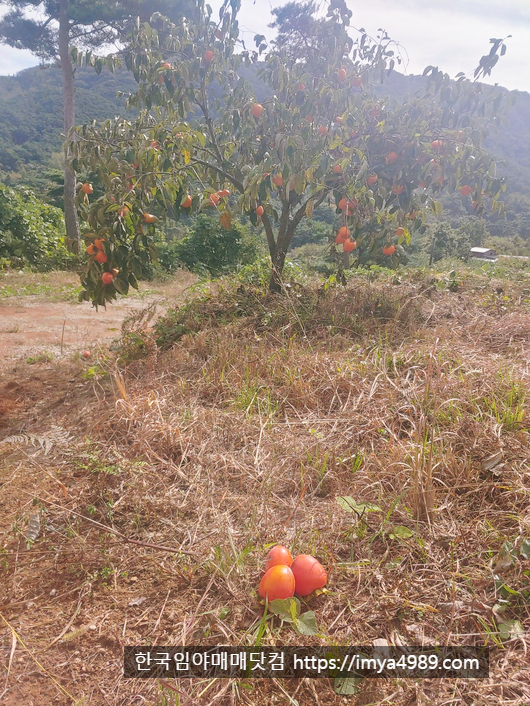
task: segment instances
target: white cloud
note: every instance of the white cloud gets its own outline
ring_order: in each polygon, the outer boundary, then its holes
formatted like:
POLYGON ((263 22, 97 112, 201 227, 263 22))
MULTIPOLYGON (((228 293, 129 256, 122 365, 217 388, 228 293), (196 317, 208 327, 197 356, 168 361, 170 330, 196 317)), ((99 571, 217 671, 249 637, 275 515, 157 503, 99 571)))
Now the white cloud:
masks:
MULTIPOLYGON (((530 91, 530 61, 528 49, 530 45, 530 2, 526 0, 445 0, 402 0, 395 2, 376 0, 361 4, 356 0, 346 0, 353 13, 352 26, 358 28, 363 27, 374 37, 379 27, 383 27, 393 39, 399 42, 408 61, 405 68, 407 73, 419 74, 428 64, 436 65, 453 76, 460 71, 473 72, 481 56, 489 51, 491 37, 504 37, 511 34, 512 38, 507 40, 507 52, 494 69, 489 82, 496 82, 507 88, 530 91)), ((242 0, 239 21, 242 35, 247 46, 254 48, 254 34, 264 34, 270 39, 273 33, 267 26, 271 21, 271 8, 285 4, 286 0, 242 0)), ((0 45, 0 75, 11 74, 38 63, 35 57, 28 52, 0 45)), ((222 0, 209 0, 216 15, 222 0)))
MULTIPOLYGON (((357 26, 356 17, 370 33, 375 33, 378 27, 383 27, 391 37, 399 41, 406 51, 409 59, 407 73, 420 73, 426 65, 434 64, 453 76, 460 71, 467 73, 473 71, 482 55, 488 53, 490 48, 489 38, 503 38, 511 34, 512 38, 507 40, 507 54, 499 60, 488 82, 496 82, 508 88, 530 91, 530 66, 527 49, 530 43, 530 6, 517 0, 507 0, 503 3, 493 1, 456 3, 452 0, 447 0, 441 5, 431 0, 402 0, 399 4, 391 5, 383 0, 371 0, 368 6, 363 6, 362 15, 354 11, 353 23, 357 26)), ((352 7, 352 0, 347 0, 352 7)))
POLYGON ((30 52, 26 50, 20 50, 4 45, 0 45, 0 75, 12 75, 24 69, 38 64, 38 59, 30 52))
MULTIPOLYGON (((386 0, 373 0, 362 4, 356 0, 345 0, 353 13, 352 26, 356 28, 364 27, 369 34, 375 36, 379 27, 384 28, 392 38, 400 43, 408 58, 407 73, 420 74, 426 66, 433 64, 453 76, 460 71, 473 72, 481 56, 489 52, 489 39, 513 35, 507 42, 507 52, 494 69, 489 83, 498 83, 510 89, 530 91, 530 61, 528 51, 530 44, 530 3, 526 0, 453 0, 401 0, 397 3, 386 0)), ((270 38, 271 32, 267 26, 271 21, 271 8, 284 5, 287 0, 242 0, 239 21, 247 46, 253 46, 253 34, 261 33, 270 38)), ((221 4, 221 0, 209 0, 216 13, 221 4)))

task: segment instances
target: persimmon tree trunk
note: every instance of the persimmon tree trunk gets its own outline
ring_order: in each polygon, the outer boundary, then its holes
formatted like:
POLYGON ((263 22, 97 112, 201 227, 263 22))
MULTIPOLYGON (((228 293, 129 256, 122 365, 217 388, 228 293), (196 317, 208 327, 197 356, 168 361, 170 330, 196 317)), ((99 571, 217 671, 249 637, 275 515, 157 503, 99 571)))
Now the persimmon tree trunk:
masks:
POLYGON ((283 198, 277 238, 274 240, 268 219, 264 216, 262 220, 267 236, 272 265, 271 277, 269 281, 269 292, 274 293, 282 293, 282 274, 288 249, 296 230, 302 219, 306 214, 308 207, 311 203, 311 211, 323 202, 329 192, 328 187, 323 187, 321 191, 314 194, 308 199, 302 202, 298 196, 292 196, 287 200, 283 198))
MULTIPOLYGON (((70 25, 68 17, 68 0, 60 0, 59 13, 59 41, 58 45, 63 81, 64 127, 65 137, 75 125, 74 78, 74 71, 69 52, 69 41, 70 25)), ((79 252, 80 244, 80 236, 77 212, 75 203, 76 189, 76 176, 69 164, 68 140, 65 144, 64 201, 65 222, 69 248, 75 252, 79 252)))

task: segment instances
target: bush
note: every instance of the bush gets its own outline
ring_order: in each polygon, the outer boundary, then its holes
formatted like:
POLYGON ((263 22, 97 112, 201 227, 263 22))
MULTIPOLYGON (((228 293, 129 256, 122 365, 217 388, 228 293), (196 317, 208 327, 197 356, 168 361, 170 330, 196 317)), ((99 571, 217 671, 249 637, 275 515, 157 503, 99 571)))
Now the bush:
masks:
MULTIPOLYGON (((399 287, 391 282, 396 272, 383 268, 375 267, 375 276, 379 275, 380 282, 375 287, 368 272, 352 286, 345 288, 330 280, 326 283, 309 281, 305 286, 297 281, 292 295, 283 297, 272 295, 252 283, 240 284, 237 278, 221 280, 215 295, 210 292, 201 297, 196 297, 182 306, 170 309, 157 320, 154 328, 157 346, 164 349, 170 348, 183 337, 235 325, 242 320, 246 331, 254 329, 257 334, 267 333, 274 334, 275 343, 291 340, 293 336, 302 335, 314 340, 330 341, 334 336, 350 339, 371 336, 373 340, 401 340, 428 320, 432 314, 431 302, 419 295, 415 287, 406 284, 399 287)), ((132 352, 135 356, 143 351, 136 346, 132 352)), ((131 347, 123 352, 131 357, 131 347)))
POLYGON ((189 235, 173 245, 168 244, 160 249, 160 264, 164 269, 175 268, 175 263, 180 263, 186 266, 189 270, 201 274, 205 272, 213 276, 218 276, 236 271, 241 266, 255 261, 258 255, 258 244, 252 240, 247 231, 238 223, 233 223, 229 230, 224 229, 217 219, 202 213, 197 219, 189 235))
MULTIPOLYGON (((269 282, 271 275, 271 263, 269 258, 262 258, 250 264, 241 267, 238 273, 238 279, 241 283, 251 285, 260 288, 266 288, 269 282)), ((282 281, 287 284, 305 284, 307 280, 307 274, 300 266, 290 260, 286 260, 282 274, 282 281)))
POLYGON ((29 189, 14 189, 0 184, 0 260, 14 267, 30 266, 42 270, 58 268, 65 268, 73 264, 78 260, 67 249, 64 242, 65 232, 63 214, 59 209, 41 202, 29 189))

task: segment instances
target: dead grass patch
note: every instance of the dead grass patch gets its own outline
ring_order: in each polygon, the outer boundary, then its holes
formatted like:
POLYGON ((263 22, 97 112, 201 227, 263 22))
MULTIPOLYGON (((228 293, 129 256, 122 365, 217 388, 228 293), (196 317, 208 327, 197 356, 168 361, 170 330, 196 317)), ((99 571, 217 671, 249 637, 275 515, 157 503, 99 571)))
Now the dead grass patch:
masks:
MULTIPOLYGON (((301 638, 288 626, 270 621, 264 644, 369 644, 378 637, 406 644, 493 644, 491 679, 477 682, 366 681, 356 703, 527 704, 528 633, 502 645, 497 624, 511 618, 529 630, 528 560, 519 555, 503 563, 502 548, 530 537, 527 376, 526 363, 508 345, 492 353, 490 339, 471 336, 473 322, 489 316, 489 332, 502 323, 480 298, 408 284, 365 283, 357 288, 327 292, 300 290, 285 300, 261 300, 253 291, 230 289, 171 314, 152 329, 148 318, 137 321, 136 333, 144 343, 144 357, 134 361, 139 349, 125 336, 127 366, 117 369, 111 359, 101 362, 103 373, 80 389, 89 396, 76 413, 77 440, 68 453, 56 448, 45 458, 23 454, 21 449, 0 452, 0 470, 8 511, 1 524, 4 592, 1 611, 52 674, 69 692, 94 704, 230 704, 343 703, 328 681, 224 682, 179 681, 175 686, 122 680, 121 649, 124 644, 255 644, 262 611, 255 597, 267 545, 281 541, 295 552, 314 553, 330 570, 329 594, 311 602, 322 636, 301 638), (41 513, 44 534, 27 550, 22 536, 31 511, 41 513), (380 509, 359 515, 343 511, 336 496, 349 496, 380 509), (106 526, 144 544, 131 546, 105 530, 106 526), (485 461, 496 453, 503 458, 491 469, 485 461), (75 616, 67 634, 45 650, 75 616), (395 527, 406 527, 411 536, 401 538, 395 527), (157 336, 164 349, 152 345, 157 336)), ((41 680, 26 654, 11 673, 6 703, 22 703, 41 680)), ((42 678, 49 703, 69 703, 48 678, 42 678)), ((43 408, 39 424, 53 417, 52 408, 43 408)), ((4 626, 1 639, 9 646, 10 633, 4 626)))

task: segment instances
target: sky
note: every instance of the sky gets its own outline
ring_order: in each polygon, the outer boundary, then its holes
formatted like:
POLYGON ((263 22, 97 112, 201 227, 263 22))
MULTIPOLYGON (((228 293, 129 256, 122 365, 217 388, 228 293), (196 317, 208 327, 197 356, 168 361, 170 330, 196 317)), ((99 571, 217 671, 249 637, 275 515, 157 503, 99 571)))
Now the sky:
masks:
MULTIPOLYGON (((487 83, 498 83, 506 88, 530 92, 530 0, 398 0, 371 0, 364 2, 357 0, 345 0, 353 13, 351 36, 356 37, 355 29, 363 28, 374 38, 380 27, 386 30, 389 36, 399 43, 404 64, 396 67, 401 73, 420 74, 427 65, 434 65, 453 76, 460 72, 471 73, 478 64, 481 56, 489 52, 489 39, 512 36, 507 42, 507 52, 499 61, 487 83)), ((242 7, 239 18, 242 35, 248 47, 254 47, 253 38, 255 34, 273 35, 267 26, 271 20, 271 8, 285 4, 286 0, 241 0, 242 7)), ((38 64, 37 59, 28 52, 0 45, 0 75, 12 75, 25 68, 38 64)), ((208 0, 216 15, 222 0, 208 0)), ((316 0, 324 6, 324 0, 316 0)))

